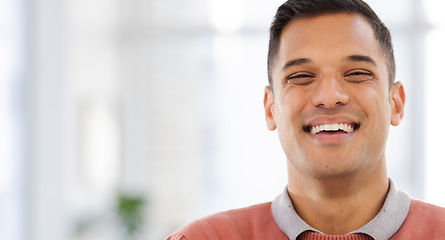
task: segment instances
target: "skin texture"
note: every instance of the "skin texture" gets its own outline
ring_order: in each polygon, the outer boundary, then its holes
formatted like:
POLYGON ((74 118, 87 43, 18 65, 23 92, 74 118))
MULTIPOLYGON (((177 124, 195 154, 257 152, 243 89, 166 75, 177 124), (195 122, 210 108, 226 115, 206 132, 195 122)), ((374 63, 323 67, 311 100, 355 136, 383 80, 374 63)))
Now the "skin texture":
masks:
POLYGON ((277 129, 281 144, 287 157, 288 175, 288 191, 297 212, 311 226, 327 234, 345 234, 361 227, 373 218, 379 211, 383 204, 389 186, 386 168, 385 149, 390 125, 398 126, 403 116, 405 96, 402 84, 397 82, 388 88, 388 72, 384 56, 369 24, 358 15, 341 13, 291 21, 283 31, 280 42, 280 48, 274 62, 273 71, 273 93, 270 87, 266 87, 264 101, 267 126, 269 130, 277 129), (356 129, 349 134, 344 132, 312 134, 306 130, 312 126, 334 123, 346 123, 354 125, 356 129))

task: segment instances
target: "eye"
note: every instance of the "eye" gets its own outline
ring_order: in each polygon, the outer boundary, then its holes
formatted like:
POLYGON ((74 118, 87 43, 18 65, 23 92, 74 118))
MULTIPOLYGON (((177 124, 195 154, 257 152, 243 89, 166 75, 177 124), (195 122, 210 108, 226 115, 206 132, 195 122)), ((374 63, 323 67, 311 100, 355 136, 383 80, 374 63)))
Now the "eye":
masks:
POLYGON ((295 73, 297 74, 290 75, 287 79, 287 83, 288 83, 296 85, 307 85, 311 83, 315 80, 315 75, 310 73, 295 73))
POLYGON ((344 76, 344 77, 346 81, 358 83, 371 80, 373 79, 373 74, 370 72, 366 70, 359 69, 355 69, 355 70, 348 71, 344 76))

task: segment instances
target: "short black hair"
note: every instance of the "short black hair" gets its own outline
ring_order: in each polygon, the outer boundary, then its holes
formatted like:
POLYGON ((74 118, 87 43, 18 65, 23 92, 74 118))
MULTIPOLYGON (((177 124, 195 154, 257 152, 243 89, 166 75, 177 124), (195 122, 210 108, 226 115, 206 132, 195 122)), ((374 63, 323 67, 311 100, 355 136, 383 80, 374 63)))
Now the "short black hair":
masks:
POLYGON ((288 0, 278 8, 270 28, 269 49, 267 63, 269 84, 271 88, 273 83, 272 74, 272 69, 274 61, 279 49, 280 38, 284 29, 292 20, 316 17, 327 14, 343 13, 356 14, 364 18, 369 23, 373 30, 375 36, 379 43, 387 62, 389 86, 391 86, 395 80, 395 62, 391 36, 388 29, 368 4, 361 0, 288 0))

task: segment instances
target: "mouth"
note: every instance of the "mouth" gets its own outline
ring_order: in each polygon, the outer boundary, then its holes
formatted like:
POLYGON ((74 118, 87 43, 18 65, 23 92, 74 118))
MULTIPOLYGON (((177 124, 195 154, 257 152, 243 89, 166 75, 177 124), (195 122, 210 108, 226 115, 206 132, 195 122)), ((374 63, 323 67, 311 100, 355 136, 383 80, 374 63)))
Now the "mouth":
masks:
POLYGON ((316 135, 317 134, 328 133, 326 134, 341 133, 345 133, 345 134, 353 132, 359 129, 360 125, 356 123, 334 123, 330 124, 323 124, 311 126, 307 126, 303 127, 303 130, 308 133, 316 135))

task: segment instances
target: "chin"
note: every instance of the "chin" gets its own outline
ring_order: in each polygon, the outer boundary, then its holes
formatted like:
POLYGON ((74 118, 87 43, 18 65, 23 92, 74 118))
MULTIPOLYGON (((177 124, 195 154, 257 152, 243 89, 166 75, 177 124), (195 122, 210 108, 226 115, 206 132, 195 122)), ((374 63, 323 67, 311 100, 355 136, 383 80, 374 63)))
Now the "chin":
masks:
POLYGON ((334 159, 324 159, 320 161, 312 162, 311 167, 311 174, 320 178, 343 178, 353 176, 360 173, 362 169, 363 164, 356 160, 351 160, 349 161, 344 158, 339 157, 334 159))

